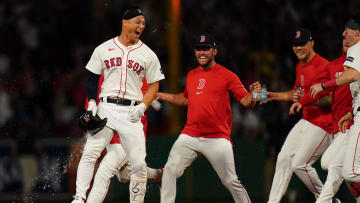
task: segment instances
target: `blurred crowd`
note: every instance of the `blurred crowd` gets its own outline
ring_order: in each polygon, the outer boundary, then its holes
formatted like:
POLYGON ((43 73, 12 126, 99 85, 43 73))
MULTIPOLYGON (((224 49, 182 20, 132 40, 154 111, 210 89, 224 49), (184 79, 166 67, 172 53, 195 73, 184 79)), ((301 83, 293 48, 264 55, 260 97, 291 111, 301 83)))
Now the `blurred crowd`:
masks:
MULTIPOLYGON (((167 37, 172 26, 168 17, 169 1, 141 0, 128 1, 108 0, 60 0, 2 0, 0 5, 0 139, 7 138, 13 140, 17 153, 43 153, 41 147, 37 143, 37 139, 59 137, 69 139, 83 136, 77 125, 77 118, 81 115, 86 94, 85 90, 86 78, 84 68, 94 48, 102 42, 120 34, 122 10, 131 5, 136 5, 142 8, 146 16, 146 28, 141 38, 158 56, 166 75, 172 67, 168 66, 169 57, 167 37)), ((217 62, 227 67, 238 75, 246 87, 256 80, 266 84, 270 91, 286 91, 292 88, 295 78, 296 59, 292 51, 289 41, 296 27, 305 27, 312 30, 315 40, 315 51, 330 61, 340 55, 341 34, 344 28, 351 2, 347 0, 332 0, 300 1, 290 0, 226 1, 210 0, 204 1, 182 0, 181 5, 181 53, 179 83, 182 90, 184 86, 186 73, 197 65, 193 55, 192 44, 193 37, 202 32, 212 33, 218 41, 219 54, 216 58, 217 62)), ((256 107, 254 111, 243 109, 237 101, 232 101, 233 117, 233 139, 262 139, 268 144, 270 152, 274 154, 278 151, 284 138, 298 117, 288 115, 289 104, 280 102, 267 103, 256 107)), ((149 111, 149 136, 168 135, 169 107, 165 103, 165 108, 159 112, 149 111)), ((160 82, 160 91, 169 91, 169 79, 160 82)), ((185 122, 186 116, 184 112, 181 117, 185 122)))

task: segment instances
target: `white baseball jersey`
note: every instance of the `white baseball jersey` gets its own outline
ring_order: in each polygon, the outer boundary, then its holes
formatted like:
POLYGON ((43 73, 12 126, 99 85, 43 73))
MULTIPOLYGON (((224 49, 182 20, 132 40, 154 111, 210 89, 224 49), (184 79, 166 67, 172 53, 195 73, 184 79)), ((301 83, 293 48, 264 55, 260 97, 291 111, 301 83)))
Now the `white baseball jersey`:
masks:
POLYGON ((149 84, 156 82, 165 78, 164 74, 162 72, 160 63, 155 53, 146 45, 140 40, 134 45, 127 47, 120 43, 117 36, 114 38, 109 40, 96 47, 86 67, 90 71, 96 74, 104 74, 104 81, 101 87, 101 92, 99 97, 120 97, 125 99, 142 101, 143 95, 141 91, 143 77, 145 76, 149 84))
MULTIPOLYGON (((344 66, 345 68, 350 67, 360 72, 360 42, 358 42, 358 43, 352 46, 348 49, 347 54, 346 61, 344 62, 344 66)), ((360 94, 359 96, 360 90, 360 80, 358 80, 351 83, 350 84, 350 88, 353 99, 353 103, 352 106, 354 110, 354 115, 358 112, 357 109, 360 105, 360 94)))

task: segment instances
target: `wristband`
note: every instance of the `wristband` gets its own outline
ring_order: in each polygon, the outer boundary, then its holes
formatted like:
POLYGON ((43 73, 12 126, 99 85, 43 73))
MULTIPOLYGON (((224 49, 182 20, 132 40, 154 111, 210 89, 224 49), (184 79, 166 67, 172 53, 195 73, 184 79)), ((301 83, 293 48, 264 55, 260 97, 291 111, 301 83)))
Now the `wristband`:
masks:
POLYGON ((331 79, 333 80, 329 80, 325 82, 323 82, 322 88, 325 89, 333 87, 336 87, 336 79, 331 79))
POLYGON ((323 90, 326 90, 325 83, 326 82, 321 82, 321 86, 323 90))

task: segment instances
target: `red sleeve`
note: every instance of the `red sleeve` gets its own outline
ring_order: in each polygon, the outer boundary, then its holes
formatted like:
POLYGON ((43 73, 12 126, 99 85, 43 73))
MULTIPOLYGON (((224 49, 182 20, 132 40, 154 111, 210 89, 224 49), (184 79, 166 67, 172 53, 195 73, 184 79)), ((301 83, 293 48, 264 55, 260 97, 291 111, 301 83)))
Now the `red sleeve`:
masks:
POLYGON ((230 78, 228 85, 228 89, 232 92, 236 100, 240 101, 243 98, 247 95, 249 94, 249 93, 244 86, 238 77, 238 76, 233 73, 232 72, 229 78, 230 78))
POLYGON ((187 98, 188 98, 188 93, 186 87, 183 93, 184 97, 187 98))
POLYGON ((312 105, 312 103, 313 103, 319 99, 324 96, 329 95, 332 93, 332 90, 325 90, 318 94, 315 98, 311 97, 311 92, 307 92, 302 98, 300 98, 298 102, 304 106, 308 105, 312 105))
POLYGON ((188 98, 187 83, 188 79, 189 72, 186 77, 185 89, 183 93, 183 94, 185 98, 188 98))

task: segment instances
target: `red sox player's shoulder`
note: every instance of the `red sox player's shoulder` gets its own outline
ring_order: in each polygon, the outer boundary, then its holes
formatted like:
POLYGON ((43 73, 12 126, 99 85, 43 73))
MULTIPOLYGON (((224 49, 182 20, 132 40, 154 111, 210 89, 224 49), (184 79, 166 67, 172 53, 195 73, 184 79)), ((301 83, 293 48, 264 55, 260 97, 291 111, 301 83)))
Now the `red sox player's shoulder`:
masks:
POLYGON ((313 59, 315 59, 314 62, 317 66, 318 65, 324 66, 328 64, 329 62, 328 60, 321 56, 317 54, 314 56, 317 57, 313 59))
POLYGON ((346 55, 344 54, 341 55, 341 56, 335 59, 330 62, 331 63, 334 65, 340 65, 338 64, 343 65, 343 63, 344 63, 346 59, 346 55))

